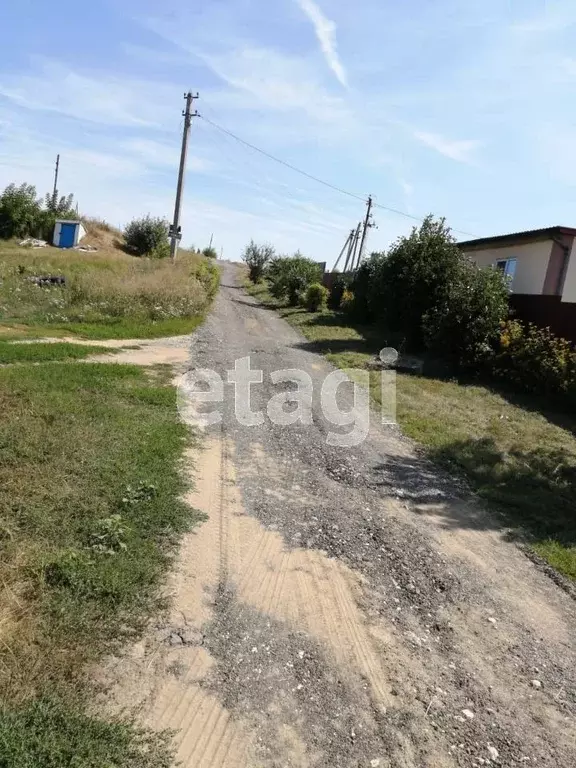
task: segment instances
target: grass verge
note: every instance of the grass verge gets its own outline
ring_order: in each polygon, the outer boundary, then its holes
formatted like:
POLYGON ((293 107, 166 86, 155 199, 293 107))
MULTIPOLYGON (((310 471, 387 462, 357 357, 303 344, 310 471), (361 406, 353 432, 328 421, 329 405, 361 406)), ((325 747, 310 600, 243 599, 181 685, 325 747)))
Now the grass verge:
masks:
MULTIPOLYGON (((513 527, 520 534, 527 537, 536 552, 564 575, 576 580, 576 416, 557 409, 550 403, 534 397, 522 396, 474 383, 398 374, 397 381, 397 418, 403 432, 422 445, 427 456, 440 465, 463 475, 475 490, 499 514, 494 523, 513 527)), ((375 353, 388 343, 374 328, 350 324, 344 315, 332 312, 310 313, 302 309, 282 306, 271 297, 264 284, 246 287, 249 293, 276 310, 292 325, 300 330, 310 343, 310 348, 327 356, 332 363, 341 368, 364 368, 375 353)), ((370 375, 372 396, 378 404, 380 398, 379 373, 374 371, 370 375)))
POLYGON ((219 271, 213 261, 198 254, 183 251, 177 261, 134 257, 117 247, 108 247, 93 253, 47 248, 36 250, 24 249, 11 242, 0 243, 0 339, 77 334, 90 339, 119 338, 153 338, 191 332, 202 319, 218 289, 219 271), (64 277, 64 284, 41 283, 45 277, 64 277))
POLYGON ((61 342, 49 343, 37 343, 15 344, 0 340, 0 364, 59 361, 66 360, 82 359, 97 354, 114 353, 119 350, 103 347, 99 347, 61 342))
POLYGON ((175 390, 168 384, 169 371, 159 367, 153 381, 145 370, 133 366, 90 363, 52 362, 0 368, 0 646, 0 765, 15 768, 44 768, 54 766, 160 768, 170 763, 164 738, 148 736, 129 722, 103 720, 90 714, 91 689, 85 669, 141 631, 148 616, 160 608, 158 587, 180 534, 191 527, 196 520, 181 498, 186 484, 178 468, 188 433, 178 419, 175 390))

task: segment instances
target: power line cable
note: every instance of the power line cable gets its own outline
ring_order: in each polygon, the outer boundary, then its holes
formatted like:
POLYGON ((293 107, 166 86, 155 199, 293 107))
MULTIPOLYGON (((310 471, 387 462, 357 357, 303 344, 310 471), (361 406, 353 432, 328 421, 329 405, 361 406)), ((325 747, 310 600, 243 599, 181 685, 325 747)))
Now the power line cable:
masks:
POLYGON ((323 180, 298 168, 283 160, 261 149, 239 137, 230 131, 215 123, 208 118, 201 115, 203 119, 215 128, 228 135, 247 147, 290 169, 333 190, 361 201, 365 203, 365 198, 359 195, 352 193, 323 180))
MULTIPOLYGON (((347 196, 366 203, 368 199, 346 190, 309 173, 281 159, 241 138, 232 132, 211 120, 204 115, 201 114, 198 116, 218 130, 234 139, 241 144, 251 149, 295 172, 324 186, 347 196)), ((373 202, 374 207, 382 209, 394 214, 402 216, 418 222, 424 221, 425 217, 413 215, 397 209, 375 202, 373 202)), ((475 237, 469 232, 453 229, 454 232, 468 236, 475 237)))
MULTIPOLYGON (((283 210, 289 210, 307 218, 303 223, 315 229, 327 232, 336 231, 341 231, 342 227, 335 219, 319 209, 310 210, 307 200, 293 199, 277 188, 287 186, 282 183, 271 178, 263 178, 254 166, 254 160, 250 161, 247 154, 232 153, 234 141, 225 135, 211 131, 207 125, 207 130, 202 132, 202 138, 214 149, 218 151, 233 166, 237 169, 238 177, 233 176, 219 177, 224 183, 252 190, 258 193, 267 204, 279 211, 283 210)), ((252 158, 254 153, 249 153, 252 158)))

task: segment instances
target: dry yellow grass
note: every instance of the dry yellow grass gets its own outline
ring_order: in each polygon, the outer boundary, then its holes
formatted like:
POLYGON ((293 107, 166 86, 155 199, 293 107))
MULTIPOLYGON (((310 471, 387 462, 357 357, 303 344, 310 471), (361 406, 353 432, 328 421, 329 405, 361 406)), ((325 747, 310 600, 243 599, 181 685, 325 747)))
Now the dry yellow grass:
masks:
POLYGON ((218 272, 214 264, 195 252, 182 251, 176 261, 135 257, 122 250, 119 231, 93 221, 88 225, 90 233, 82 243, 97 244, 98 252, 88 252, 55 248, 25 249, 13 242, 0 244, 0 336, 22 335, 21 326, 42 328, 40 335, 50 335, 50 328, 58 335, 66 325, 67 330, 96 338, 107 338, 104 326, 109 326, 111 338, 172 335, 192 330, 194 323, 206 310, 217 288, 218 272), (66 279, 66 287, 39 287, 28 278, 36 275, 63 275, 66 279))

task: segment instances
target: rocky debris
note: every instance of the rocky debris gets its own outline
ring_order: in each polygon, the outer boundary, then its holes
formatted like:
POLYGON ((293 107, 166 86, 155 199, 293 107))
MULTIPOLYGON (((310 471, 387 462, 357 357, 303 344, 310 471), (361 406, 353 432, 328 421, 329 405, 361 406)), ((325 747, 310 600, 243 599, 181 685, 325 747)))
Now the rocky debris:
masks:
POLYGON ((75 245, 74 250, 85 252, 97 252, 98 248, 92 245, 86 244, 83 244, 79 245, 75 245))
POLYGON ((66 277, 59 275, 41 275, 39 276, 31 276, 27 277, 28 281, 38 286, 43 287, 61 286, 62 287, 66 285, 66 277))
POLYGON ((541 689, 542 687, 542 682, 536 679, 533 679, 531 682, 531 686, 536 689, 541 689))
POLYGON ((494 746, 490 745, 488 745, 487 749, 491 760, 495 761, 499 759, 499 752, 494 746))
POLYGON ((23 247, 34 248, 43 248, 48 246, 47 242, 43 240, 34 238, 27 238, 19 243, 19 246, 23 247))

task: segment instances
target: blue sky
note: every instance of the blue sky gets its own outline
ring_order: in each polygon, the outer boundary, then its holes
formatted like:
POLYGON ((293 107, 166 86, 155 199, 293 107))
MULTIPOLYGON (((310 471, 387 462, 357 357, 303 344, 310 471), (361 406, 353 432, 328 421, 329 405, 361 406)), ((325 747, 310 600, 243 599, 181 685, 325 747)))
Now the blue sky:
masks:
MULTIPOLYGON (((182 121, 183 92, 188 89, 200 92, 199 113, 268 151, 362 197, 371 193, 378 203, 416 215, 443 214, 454 229, 482 236, 557 224, 576 226, 576 97, 576 3, 527 0, 408 0, 402 4, 394 0, 187 0, 94 0, 90 3, 20 0, 2 9, 3 44, 0 48, 0 187, 12 181, 34 183, 42 194, 51 188, 55 154, 61 153, 60 191, 75 193, 82 211, 121 226, 134 216, 150 212, 171 218, 182 121)), ((198 118, 193 125, 182 223, 185 244, 206 245, 212 233, 227 258, 237 258, 248 239, 271 241, 282 253, 299 249, 316 259, 334 260, 350 228, 364 215, 363 203, 322 187, 252 152, 198 118)), ((378 250, 411 228, 413 221, 377 208, 369 248, 378 250)))

